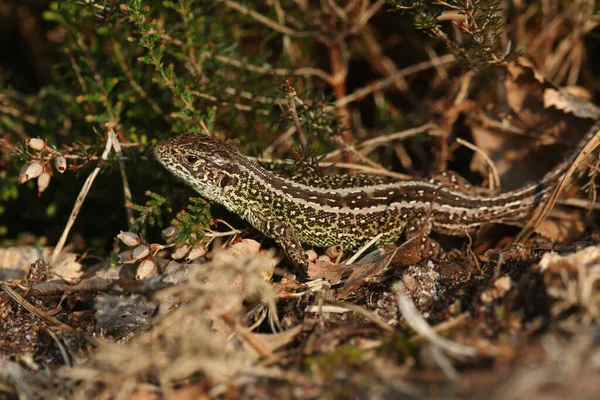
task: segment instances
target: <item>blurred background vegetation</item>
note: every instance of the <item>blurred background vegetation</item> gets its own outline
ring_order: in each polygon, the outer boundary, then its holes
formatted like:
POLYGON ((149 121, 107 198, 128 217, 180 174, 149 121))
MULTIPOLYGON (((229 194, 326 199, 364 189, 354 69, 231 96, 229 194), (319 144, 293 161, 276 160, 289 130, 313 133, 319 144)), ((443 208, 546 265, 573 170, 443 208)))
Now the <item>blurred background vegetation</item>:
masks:
MULTIPOLYGON (((161 218, 167 220, 184 207, 192 193, 150 158, 151 145, 164 136, 189 131, 207 132, 230 139, 245 153, 302 159, 334 149, 344 149, 351 143, 433 121, 442 125, 468 78, 466 95, 483 107, 496 101, 497 66, 524 53, 557 85, 582 85, 594 96, 599 90, 598 14, 593 1, 466 1, 270 0, 92 1, 0 0, 0 137, 22 149, 27 138, 40 137, 68 157, 69 169, 63 174, 54 173, 49 187, 39 198, 35 180, 17 186, 19 168, 31 158, 31 152, 16 152, 0 147, 0 244, 54 244, 61 233, 85 177, 95 167, 106 140, 105 123, 112 122, 124 147, 125 166, 135 204, 146 203, 146 189, 169 197, 172 213, 161 218), (301 152, 281 85, 288 79, 300 99, 298 113, 310 147, 301 152)), ((128 224, 117 158, 112 155, 95 182, 71 235, 77 250, 92 248, 100 254, 109 249, 114 235, 128 224)), ((453 166, 432 156, 441 139, 420 136, 404 143, 416 165, 403 164, 401 156, 386 148, 376 155, 383 164, 418 176, 453 166)), ((469 135, 456 128, 451 134, 469 135)), ((456 156, 450 162, 461 163, 461 156, 456 156)))

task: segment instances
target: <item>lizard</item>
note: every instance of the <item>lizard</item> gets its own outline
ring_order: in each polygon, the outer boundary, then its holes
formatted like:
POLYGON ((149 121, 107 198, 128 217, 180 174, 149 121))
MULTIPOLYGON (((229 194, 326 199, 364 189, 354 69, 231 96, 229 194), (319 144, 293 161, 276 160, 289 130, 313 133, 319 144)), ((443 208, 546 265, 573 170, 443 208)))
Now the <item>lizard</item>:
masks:
POLYGON ((464 236, 485 223, 519 224, 527 220, 539 205, 544 204, 558 184, 560 178, 570 166, 581 150, 600 128, 600 120, 594 123, 570 154, 539 181, 507 192, 489 196, 465 192, 447 186, 435 180, 384 181, 380 178, 357 175, 333 175, 331 179, 318 179, 313 182, 303 182, 274 173, 221 141, 198 133, 184 133, 164 139, 156 144, 154 151, 156 159, 170 172, 181 179, 207 200, 218 203, 245 220, 265 235, 279 243, 292 263, 305 272, 308 265, 302 245, 325 247, 341 245, 345 250, 356 250, 380 233, 377 246, 384 246, 400 240, 403 234, 407 239, 425 231, 425 237, 432 231, 443 234, 464 236))

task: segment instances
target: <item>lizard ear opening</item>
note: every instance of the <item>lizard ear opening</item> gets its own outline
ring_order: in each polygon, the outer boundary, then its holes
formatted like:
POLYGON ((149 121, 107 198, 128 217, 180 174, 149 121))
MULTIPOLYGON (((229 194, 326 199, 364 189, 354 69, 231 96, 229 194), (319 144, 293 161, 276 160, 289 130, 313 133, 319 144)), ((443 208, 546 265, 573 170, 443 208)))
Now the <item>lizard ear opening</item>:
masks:
POLYGON ((229 181, 230 181, 229 176, 225 175, 224 175, 219 183, 219 186, 223 189, 228 185, 229 181))

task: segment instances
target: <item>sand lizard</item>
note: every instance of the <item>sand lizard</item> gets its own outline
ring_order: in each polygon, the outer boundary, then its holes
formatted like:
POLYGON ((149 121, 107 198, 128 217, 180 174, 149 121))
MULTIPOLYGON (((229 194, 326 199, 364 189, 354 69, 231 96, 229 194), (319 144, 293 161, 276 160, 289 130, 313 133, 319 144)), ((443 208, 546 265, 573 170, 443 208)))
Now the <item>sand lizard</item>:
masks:
POLYGON ((379 246, 399 240, 404 232, 408 238, 422 227, 424 214, 431 207, 431 213, 426 230, 452 235, 463 235, 484 223, 495 222, 513 223, 524 222, 540 204, 545 202, 566 170, 582 148, 600 127, 598 120, 568 157, 537 182, 498 195, 484 196, 471 194, 440 186, 437 181, 401 181, 383 182, 379 179, 342 175, 323 182, 303 183, 271 172, 226 144, 204 135, 193 133, 186 133, 160 141, 155 148, 155 156, 170 172, 179 177, 207 200, 218 203, 240 216, 264 234, 276 240, 283 248, 291 261, 297 266, 307 267, 302 244, 323 247, 340 245, 349 250, 355 250, 380 233, 379 246), (430 205, 437 189, 437 199, 430 205))

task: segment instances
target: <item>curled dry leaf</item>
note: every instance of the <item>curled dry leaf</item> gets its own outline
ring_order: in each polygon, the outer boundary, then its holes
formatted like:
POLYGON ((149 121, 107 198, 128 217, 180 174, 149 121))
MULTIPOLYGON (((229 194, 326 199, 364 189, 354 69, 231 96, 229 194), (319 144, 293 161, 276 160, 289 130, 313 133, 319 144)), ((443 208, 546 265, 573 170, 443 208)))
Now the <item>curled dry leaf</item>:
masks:
POLYGON ((39 138, 32 138, 27 140, 26 142, 28 146, 34 150, 38 151, 42 151, 46 146, 46 144, 44 140, 38 137, 39 138))
POLYGON ((121 231, 117 236, 118 239, 122 241, 125 245, 129 247, 133 247, 138 245, 142 242, 141 241, 140 237, 136 234, 132 232, 126 231, 121 231))

